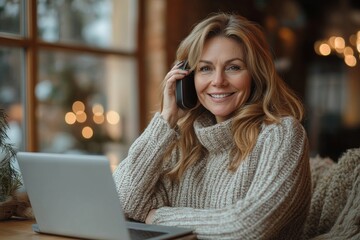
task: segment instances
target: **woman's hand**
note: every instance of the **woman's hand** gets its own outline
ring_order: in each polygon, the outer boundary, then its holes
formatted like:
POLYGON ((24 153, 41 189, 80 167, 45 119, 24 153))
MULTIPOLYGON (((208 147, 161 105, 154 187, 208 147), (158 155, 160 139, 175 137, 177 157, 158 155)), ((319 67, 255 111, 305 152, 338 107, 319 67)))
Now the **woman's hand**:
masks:
POLYGON ((161 114, 164 119, 170 124, 170 126, 174 127, 180 115, 183 111, 179 109, 176 103, 176 81, 181 79, 185 77, 189 72, 188 70, 184 70, 180 69, 179 68, 182 62, 180 62, 174 66, 167 74, 165 77, 165 85, 163 97, 164 97, 163 101, 163 105, 161 114))
POLYGON ((157 209, 154 209, 150 210, 150 211, 147 216, 145 222, 147 224, 152 224, 153 220, 156 210, 157 209))

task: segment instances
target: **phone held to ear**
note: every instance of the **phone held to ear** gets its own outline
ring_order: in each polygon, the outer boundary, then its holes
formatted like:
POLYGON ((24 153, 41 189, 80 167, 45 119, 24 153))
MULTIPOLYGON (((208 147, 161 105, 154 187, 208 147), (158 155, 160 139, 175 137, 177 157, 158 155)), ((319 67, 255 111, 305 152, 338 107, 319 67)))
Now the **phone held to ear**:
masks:
MULTIPOLYGON (((178 106, 179 107, 183 109, 190 109, 196 106, 198 100, 195 88, 194 79, 194 72, 191 72, 186 76, 182 79, 176 81, 176 102, 178 106)), ((189 69, 189 67, 186 60, 178 67, 184 70, 189 69)))

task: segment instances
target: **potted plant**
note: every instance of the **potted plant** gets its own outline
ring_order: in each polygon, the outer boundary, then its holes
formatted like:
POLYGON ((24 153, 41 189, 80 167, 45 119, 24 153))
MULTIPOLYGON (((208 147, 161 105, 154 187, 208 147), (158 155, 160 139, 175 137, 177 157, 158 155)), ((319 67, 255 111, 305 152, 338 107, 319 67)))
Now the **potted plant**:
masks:
POLYGON ((16 212, 17 204, 15 194, 17 189, 19 189, 22 185, 19 172, 15 168, 13 164, 15 160, 16 156, 16 151, 13 145, 5 141, 8 139, 7 131, 9 127, 7 120, 7 116, 4 109, 0 109, 0 220, 6 219, 11 217, 16 212))

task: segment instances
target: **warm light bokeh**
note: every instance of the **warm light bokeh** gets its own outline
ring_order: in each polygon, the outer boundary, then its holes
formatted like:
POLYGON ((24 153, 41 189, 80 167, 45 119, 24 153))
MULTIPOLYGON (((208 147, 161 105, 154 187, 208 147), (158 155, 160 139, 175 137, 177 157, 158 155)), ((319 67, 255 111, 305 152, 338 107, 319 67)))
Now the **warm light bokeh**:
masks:
POLYGON ((87 139, 90 139, 93 135, 93 131, 91 127, 87 126, 83 128, 82 131, 82 136, 87 139))
POLYGON ((357 65, 358 59, 360 60, 360 54, 358 57, 355 51, 360 52, 360 30, 356 34, 349 35, 348 42, 348 46, 344 37, 338 36, 332 36, 325 40, 319 40, 314 43, 314 49, 317 54, 323 56, 327 56, 333 53, 337 54, 339 56, 344 59, 345 64, 350 67, 354 67, 357 65))
POLYGON ((96 124, 100 124, 104 123, 105 119, 104 115, 98 115, 94 114, 93 119, 93 120, 96 124))
POLYGON ((102 105, 100 104, 94 104, 92 108, 92 111, 94 115, 103 115, 104 111, 104 109, 102 105))
POLYGON ((330 55, 331 51, 331 50, 330 46, 326 43, 322 43, 321 45, 320 43, 319 50, 320 54, 324 56, 330 55))
POLYGON ((67 112, 65 116, 65 121, 66 123, 71 125, 75 123, 76 121, 76 115, 72 112, 67 112))
POLYGON ((72 108, 73 112, 77 114, 79 112, 84 112, 85 110, 85 106, 83 102, 79 101, 75 101, 72 106, 72 108))
POLYGON ((115 125, 119 123, 120 121, 120 117, 118 113, 114 111, 109 111, 108 113, 107 111, 106 118, 107 120, 110 124, 115 125))
POLYGON ((82 111, 78 111, 77 113, 76 111, 76 118, 79 123, 84 123, 86 121, 87 117, 86 113, 82 111))

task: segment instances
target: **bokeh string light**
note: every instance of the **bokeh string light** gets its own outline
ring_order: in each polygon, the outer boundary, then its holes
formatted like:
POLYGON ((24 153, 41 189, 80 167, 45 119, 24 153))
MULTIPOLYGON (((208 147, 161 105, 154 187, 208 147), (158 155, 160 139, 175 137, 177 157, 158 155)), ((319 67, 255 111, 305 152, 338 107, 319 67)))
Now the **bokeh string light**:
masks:
POLYGON ((84 103, 80 101, 75 101, 72 105, 72 111, 67 112, 64 117, 65 121, 68 125, 73 125, 77 123, 80 124, 84 124, 82 127, 82 137, 86 139, 91 139, 94 134, 94 130, 89 124, 85 125, 86 121, 90 119, 97 125, 107 124, 114 125, 119 124, 121 120, 120 115, 118 112, 111 110, 105 113, 103 105, 97 103, 92 106, 92 117, 88 119, 88 116, 86 112, 86 108, 84 103))
POLYGON ((355 67, 360 59, 360 30, 356 33, 350 35, 348 43, 343 37, 339 36, 332 36, 327 39, 323 40, 316 41, 314 44, 314 49, 317 54, 323 56, 328 56, 331 54, 335 54, 342 58, 343 58, 345 64, 350 67, 355 67))

